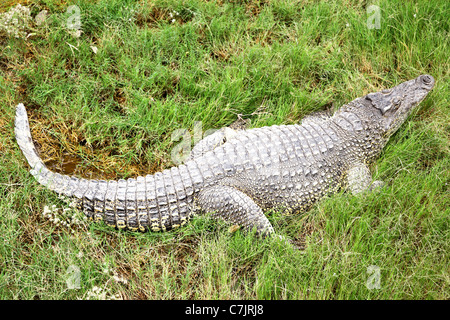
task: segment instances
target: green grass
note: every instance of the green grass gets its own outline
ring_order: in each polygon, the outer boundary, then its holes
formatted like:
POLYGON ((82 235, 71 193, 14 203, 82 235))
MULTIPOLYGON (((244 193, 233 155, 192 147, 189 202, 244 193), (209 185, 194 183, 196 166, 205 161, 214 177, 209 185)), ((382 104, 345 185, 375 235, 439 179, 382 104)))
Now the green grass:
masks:
POLYGON ((145 299, 449 299, 450 206, 449 195, 450 172, 449 45, 449 1, 378 1, 381 12, 381 29, 368 29, 365 1, 242 1, 158 0, 150 4, 145 1, 64 1, 40 0, 29 5, 33 18, 44 8, 50 12, 46 25, 32 25, 32 35, 25 40, 8 36, 0 31, 0 216, 0 299, 88 299, 95 286, 103 290, 104 298, 145 299), (337 106, 370 92, 395 85, 425 73, 435 76, 436 85, 421 106, 393 137, 372 169, 376 179, 384 180, 388 185, 380 192, 357 197, 342 193, 323 201, 305 214, 287 218, 275 213, 269 217, 280 235, 306 240, 306 250, 295 250, 279 241, 258 239, 228 230, 228 225, 198 216, 187 226, 173 232, 145 234, 117 231, 101 224, 57 225, 42 215, 45 206, 64 207, 63 201, 35 181, 14 139, 13 124, 15 106, 22 101, 29 110, 33 136, 46 163, 55 170, 89 178, 126 178, 154 172, 172 166, 171 151, 178 142, 170 139, 175 129, 186 128, 192 135, 195 121, 202 121, 203 130, 230 125, 240 114, 251 120, 251 127, 295 123, 311 112, 337 106), (69 15, 65 10, 72 3, 81 9, 82 35, 76 39, 65 26, 69 15), (69 289, 66 281, 68 268, 73 265, 80 269, 79 289, 69 289), (369 289, 370 265, 380 268, 380 287, 369 289), (90 46, 98 47, 96 55, 90 46))

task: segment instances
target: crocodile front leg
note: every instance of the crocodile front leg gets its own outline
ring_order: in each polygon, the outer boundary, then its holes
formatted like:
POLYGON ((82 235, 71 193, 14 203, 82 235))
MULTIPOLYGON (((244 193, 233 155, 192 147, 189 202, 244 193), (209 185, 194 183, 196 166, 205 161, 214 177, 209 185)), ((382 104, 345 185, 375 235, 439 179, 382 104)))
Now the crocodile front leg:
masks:
POLYGON ((367 190, 372 191, 378 189, 385 184, 381 181, 377 180, 372 182, 372 176, 370 171, 367 165, 360 163, 351 168, 348 172, 347 177, 347 181, 348 189, 355 195, 363 192, 367 190))
POLYGON ((199 192, 198 199, 198 204, 203 212, 214 212, 213 217, 217 218, 221 218, 228 222, 238 225, 244 228, 245 231, 250 231, 255 228, 257 233, 264 236, 274 233, 273 227, 259 206, 248 196, 242 192, 232 187, 221 185, 214 186, 208 187, 199 192))

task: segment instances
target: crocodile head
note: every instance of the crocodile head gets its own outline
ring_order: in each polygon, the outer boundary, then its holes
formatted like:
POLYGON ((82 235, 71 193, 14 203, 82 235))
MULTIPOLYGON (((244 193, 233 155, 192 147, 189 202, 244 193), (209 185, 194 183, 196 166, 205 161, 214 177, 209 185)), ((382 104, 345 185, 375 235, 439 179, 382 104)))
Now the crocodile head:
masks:
POLYGON ((435 81, 433 77, 429 75, 421 75, 415 79, 401 83, 395 87, 374 93, 370 93, 361 99, 366 101, 361 101, 366 107, 370 107, 374 109, 374 113, 381 123, 381 128, 384 130, 383 135, 387 140, 401 126, 409 115, 427 95, 431 90, 434 87, 435 81))

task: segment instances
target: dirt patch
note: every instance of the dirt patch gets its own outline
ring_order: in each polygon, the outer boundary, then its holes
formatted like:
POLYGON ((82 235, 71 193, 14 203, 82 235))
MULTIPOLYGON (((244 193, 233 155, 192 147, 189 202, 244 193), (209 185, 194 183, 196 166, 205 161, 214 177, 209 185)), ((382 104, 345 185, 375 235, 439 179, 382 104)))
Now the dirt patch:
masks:
MULTIPOLYGON (((257 17, 263 9, 265 6, 269 4, 269 1, 265 0, 251 0, 247 1, 242 1, 246 4, 245 5, 246 14, 251 17, 257 17)), ((233 1, 233 3, 236 2, 240 3, 238 2, 240 1, 233 1)))
POLYGON ((102 180, 125 178, 129 173, 133 176, 141 176, 161 170, 161 164, 157 162, 151 166, 144 161, 125 166, 116 157, 112 156, 111 148, 97 147, 86 144, 86 138, 70 128, 63 122, 57 122, 49 120, 45 117, 40 116, 38 111, 36 112, 37 107, 28 109, 32 136, 39 154, 48 168, 54 171, 62 174, 73 175, 89 179, 104 179, 102 180), (54 131, 56 134, 49 133, 54 131))
POLYGON ((163 87, 158 90, 158 94, 154 96, 157 98, 165 99, 169 97, 174 95, 177 89, 179 81, 180 81, 180 76, 176 75, 172 76, 174 77, 168 78, 166 82, 161 85, 163 87))
POLYGON ((360 61, 358 66, 357 66, 359 71, 364 74, 374 74, 374 71, 372 66, 370 62, 363 56, 361 56, 360 61))
POLYGON ((119 104, 119 105, 123 105, 126 101, 126 97, 124 91, 120 88, 116 88, 114 93, 113 100, 119 104))
POLYGON ((8 70, 12 68, 13 67, 9 65, 9 61, 4 57, 1 57, 0 55, 0 70, 6 73, 8 70))
POLYGON ((80 157, 71 154, 66 152, 64 152, 62 157, 58 159, 55 159, 47 160, 46 163, 47 166, 51 171, 62 172, 69 175, 73 175, 76 171, 77 167, 79 166, 81 161, 80 157))

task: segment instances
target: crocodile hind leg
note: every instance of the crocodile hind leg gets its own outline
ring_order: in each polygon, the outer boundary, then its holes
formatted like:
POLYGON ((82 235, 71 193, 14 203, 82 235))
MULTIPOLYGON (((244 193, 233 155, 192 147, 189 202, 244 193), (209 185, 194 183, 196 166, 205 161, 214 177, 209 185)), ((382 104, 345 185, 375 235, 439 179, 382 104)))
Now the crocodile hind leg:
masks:
POLYGON ((372 191, 380 189, 384 184, 383 182, 378 180, 372 182, 372 176, 370 171, 367 165, 361 163, 354 166, 348 171, 347 179, 348 189, 354 194, 359 194, 367 190, 372 191))
POLYGON ((203 155, 209 151, 213 150, 217 147, 223 144, 227 141, 234 137, 237 133, 236 131, 227 127, 224 127, 205 137, 197 143, 193 148, 187 159, 187 160, 191 160, 203 155))
POLYGON ((228 127, 224 127, 220 129, 216 130, 213 129, 214 132, 205 136, 203 139, 196 143, 194 147, 186 160, 191 160, 203 155, 209 151, 211 151, 218 147, 222 145, 226 142, 234 138, 239 132, 247 129, 250 122, 250 119, 243 119, 239 114, 238 119, 234 122, 228 127))
POLYGON ((200 191, 197 199, 200 207, 203 212, 214 212, 213 217, 217 218, 221 218, 228 222, 235 224, 241 227, 246 231, 250 231, 256 228, 256 233, 265 236, 274 233, 273 227, 259 206, 248 196, 242 192, 230 186, 218 185, 214 186, 208 187, 200 191))

